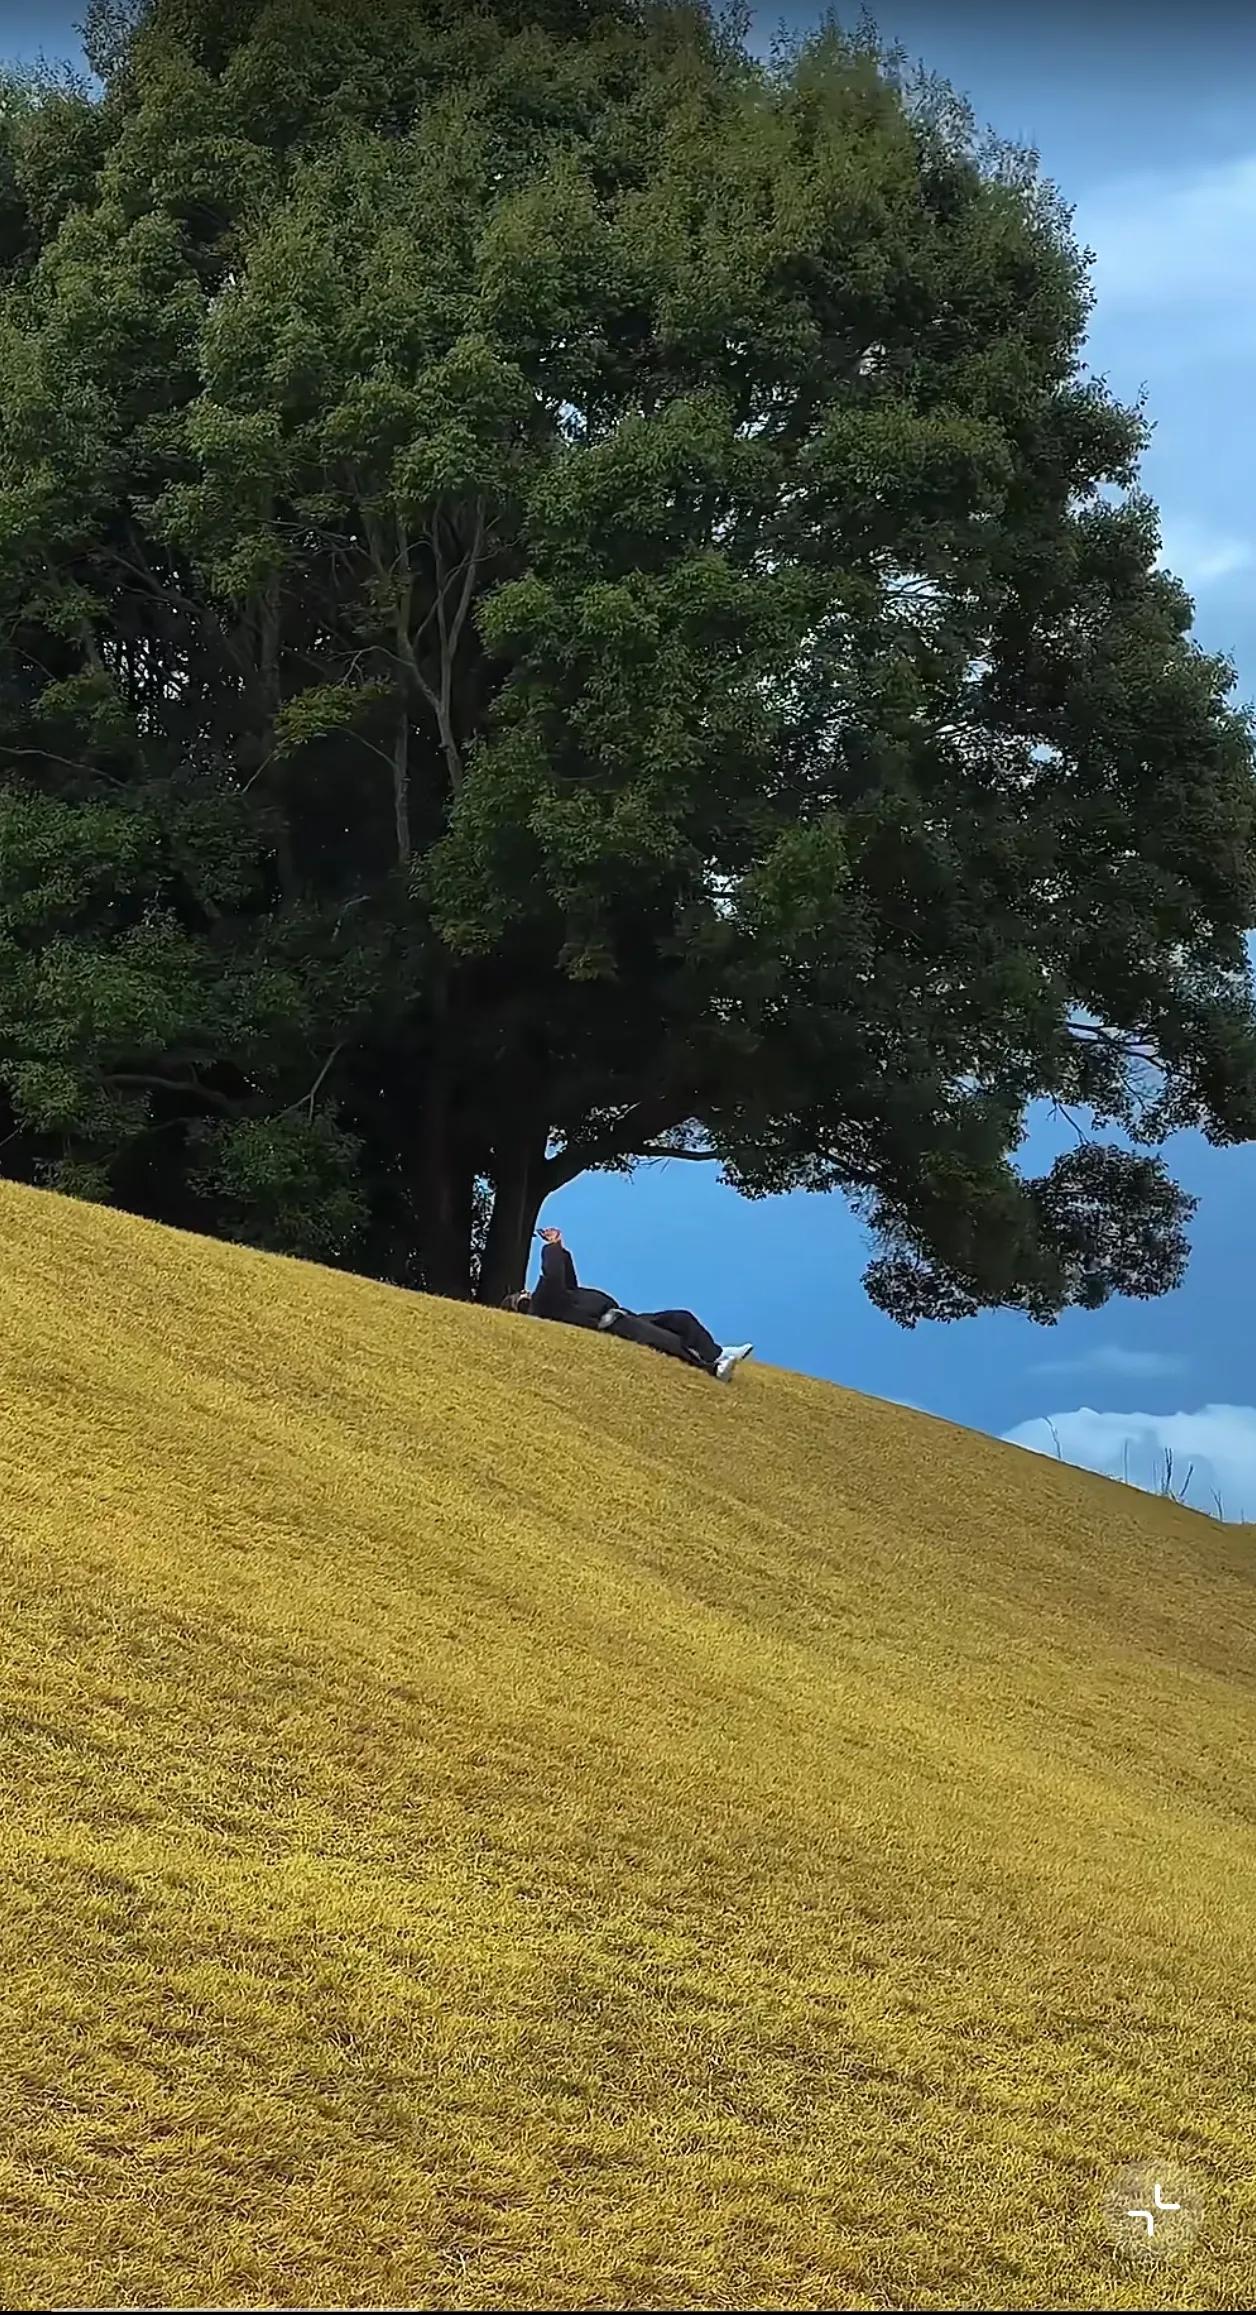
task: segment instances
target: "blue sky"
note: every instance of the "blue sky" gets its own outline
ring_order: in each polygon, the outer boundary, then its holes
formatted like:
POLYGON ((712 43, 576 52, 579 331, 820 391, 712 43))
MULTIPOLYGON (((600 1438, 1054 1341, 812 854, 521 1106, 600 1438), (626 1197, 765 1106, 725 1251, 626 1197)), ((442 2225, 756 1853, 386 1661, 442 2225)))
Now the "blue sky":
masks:
MULTIPOLYGON (((1019 9, 966 0, 931 6, 886 4, 875 13, 881 30, 960 88, 999 134, 1033 145, 1075 211, 1075 231, 1095 253, 1098 300, 1087 353, 1124 400, 1145 391, 1155 431, 1142 474, 1163 515, 1165 559, 1194 592, 1200 641, 1234 656, 1241 697, 1256 695, 1256 439, 1247 414, 1256 367, 1256 9, 1209 0, 1177 13, 1133 0, 1023 0, 1019 9)), ((1156 1303, 1117 1302, 1043 1330, 1007 1313, 904 1332, 867 1305, 859 1280, 869 1251, 864 1230, 837 1196, 743 1202, 705 1166, 649 1165, 628 1181, 587 1176, 554 1200, 546 1218, 560 1222, 585 1275, 642 1307, 687 1301, 727 1340, 752 1335, 762 1357, 1055 1452, 1048 1419, 1067 1458, 1153 1485, 1168 1447, 1177 1481, 1195 1464, 1189 1500, 1256 1521, 1256 1245, 1244 1215, 1256 1205, 1256 1149, 1213 1151, 1197 1136, 1179 1136, 1168 1148, 1172 1170, 1200 1198, 1187 1283, 1156 1303)), ((1023 1156, 1038 1171, 1064 1146, 1048 1120, 1039 1120, 1023 1156)), ((777 23, 817 11, 772 7, 757 11, 755 37, 766 45, 777 23)))
MULTIPOLYGON (((1162 509, 1167 561, 1194 592, 1199 639, 1235 657, 1241 697, 1256 696, 1256 433, 1246 417, 1256 365, 1256 10, 1238 0, 1202 0, 1180 13, 1130 0, 1023 0, 1019 11, 980 0, 926 6, 885 2, 879 26, 971 97, 979 116, 1004 135, 1033 145, 1074 209, 1078 237, 1095 251, 1098 298, 1088 359, 1126 401, 1145 389, 1155 429, 1143 479, 1162 509)), ((1116 1303, 1045 1330, 1003 1313, 904 1333, 867 1305, 860 1284, 866 1236, 840 1198, 799 1195, 748 1204, 720 1184, 716 1167, 651 1163, 631 1178, 587 1176, 554 1199, 544 1219, 561 1225, 584 1275, 641 1308, 690 1303, 726 1341, 752 1336, 761 1357, 1053 1451, 1049 1420, 1068 1458, 1149 1484, 1168 1446, 1179 1478, 1196 1465, 1190 1500, 1256 1521, 1256 1243, 1244 1217, 1256 1203, 1256 1149, 1213 1151, 1194 1135, 1170 1144, 1172 1170, 1199 1197, 1190 1274, 1180 1291, 1153 1304, 1116 1303)), ((73 54, 76 6, 13 7, 0 0, 0 55, 73 54)), ((1046 1121, 1033 1130, 1024 1161, 1036 1171, 1062 1146, 1046 1121)), ((756 11, 755 40, 766 45, 778 22, 816 14, 789 5, 756 11)))

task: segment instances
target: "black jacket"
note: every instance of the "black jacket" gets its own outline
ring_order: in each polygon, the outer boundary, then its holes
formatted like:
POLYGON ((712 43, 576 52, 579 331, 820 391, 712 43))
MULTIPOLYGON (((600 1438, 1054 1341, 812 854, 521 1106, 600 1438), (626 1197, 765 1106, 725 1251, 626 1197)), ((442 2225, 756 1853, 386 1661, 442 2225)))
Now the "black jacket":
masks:
POLYGON ((580 1287, 572 1257, 564 1247, 546 1243, 542 1252, 541 1275, 531 1295, 530 1308, 531 1315, 595 1329, 607 1313, 620 1307, 614 1298, 596 1287, 580 1287))

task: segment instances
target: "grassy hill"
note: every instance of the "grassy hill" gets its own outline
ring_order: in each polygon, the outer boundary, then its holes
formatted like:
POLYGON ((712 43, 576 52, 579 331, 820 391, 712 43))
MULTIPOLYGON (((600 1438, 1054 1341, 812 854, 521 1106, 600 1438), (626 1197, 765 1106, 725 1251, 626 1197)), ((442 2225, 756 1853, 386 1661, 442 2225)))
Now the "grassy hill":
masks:
POLYGON ((192 1239, 56 1197, 0 1186, 0 1803, 0 2293, 4 2304, 675 2308, 1250 2307, 1255 2300, 1256 1564, 1251 1534, 900 1408, 752 1364, 726 1390, 642 1350, 192 1239), (1122 2167, 1150 2162, 1194 2181, 1195 2237, 1155 2262, 1107 2238, 1103 2202, 1122 2167))

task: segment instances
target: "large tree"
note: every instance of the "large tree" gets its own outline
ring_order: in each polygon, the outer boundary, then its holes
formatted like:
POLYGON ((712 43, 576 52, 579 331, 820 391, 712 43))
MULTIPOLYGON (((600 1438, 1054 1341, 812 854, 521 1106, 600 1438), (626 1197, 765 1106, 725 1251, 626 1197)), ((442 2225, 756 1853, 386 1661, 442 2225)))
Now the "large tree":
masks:
POLYGON ((157 0, 96 10, 90 50, 104 93, 51 81, 8 90, 0 133, 0 1167, 168 1220, 455 1293, 496 1297, 519 1281, 540 1202, 578 1173, 666 1148, 715 1159, 742 1193, 841 1188, 876 1235, 868 1291, 904 1322, 1004 1305, 1039 1318, 1177 1282, 1190 1206, 1154 1152, 1182 1126, 1231 1142, 1256 1135, 1256 1020, 1243 940, 1253 909, 1251 744, 1226 665, 1191 642, 1189 598, 1158 566, 1156 512, 1135 487, 1145 427, 1082 368, 1088 267, 1032 158, 982 146, 954 97, 832 26, 765 66, 747 54, 743 24, 673 0, 536 0, 472 12, 454 0, 157 0), (1016 1170, 1027 1107, 1045 1097, 1077 1117, 1077 1144, 1040 1180, 1016 1170))

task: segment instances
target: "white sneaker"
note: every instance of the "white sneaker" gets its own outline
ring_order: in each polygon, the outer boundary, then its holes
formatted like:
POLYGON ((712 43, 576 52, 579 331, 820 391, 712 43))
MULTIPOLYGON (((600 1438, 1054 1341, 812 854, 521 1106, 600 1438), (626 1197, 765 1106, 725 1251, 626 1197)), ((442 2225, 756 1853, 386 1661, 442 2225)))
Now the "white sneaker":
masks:
POLYGON ((730 1379, 734 1367, 750 1356, 754 1345, 748 1342, 742 1345, 728 1347, 723 1350, 717 1362, 715 1371, 718 1378, 722 1380, 730 1379))

